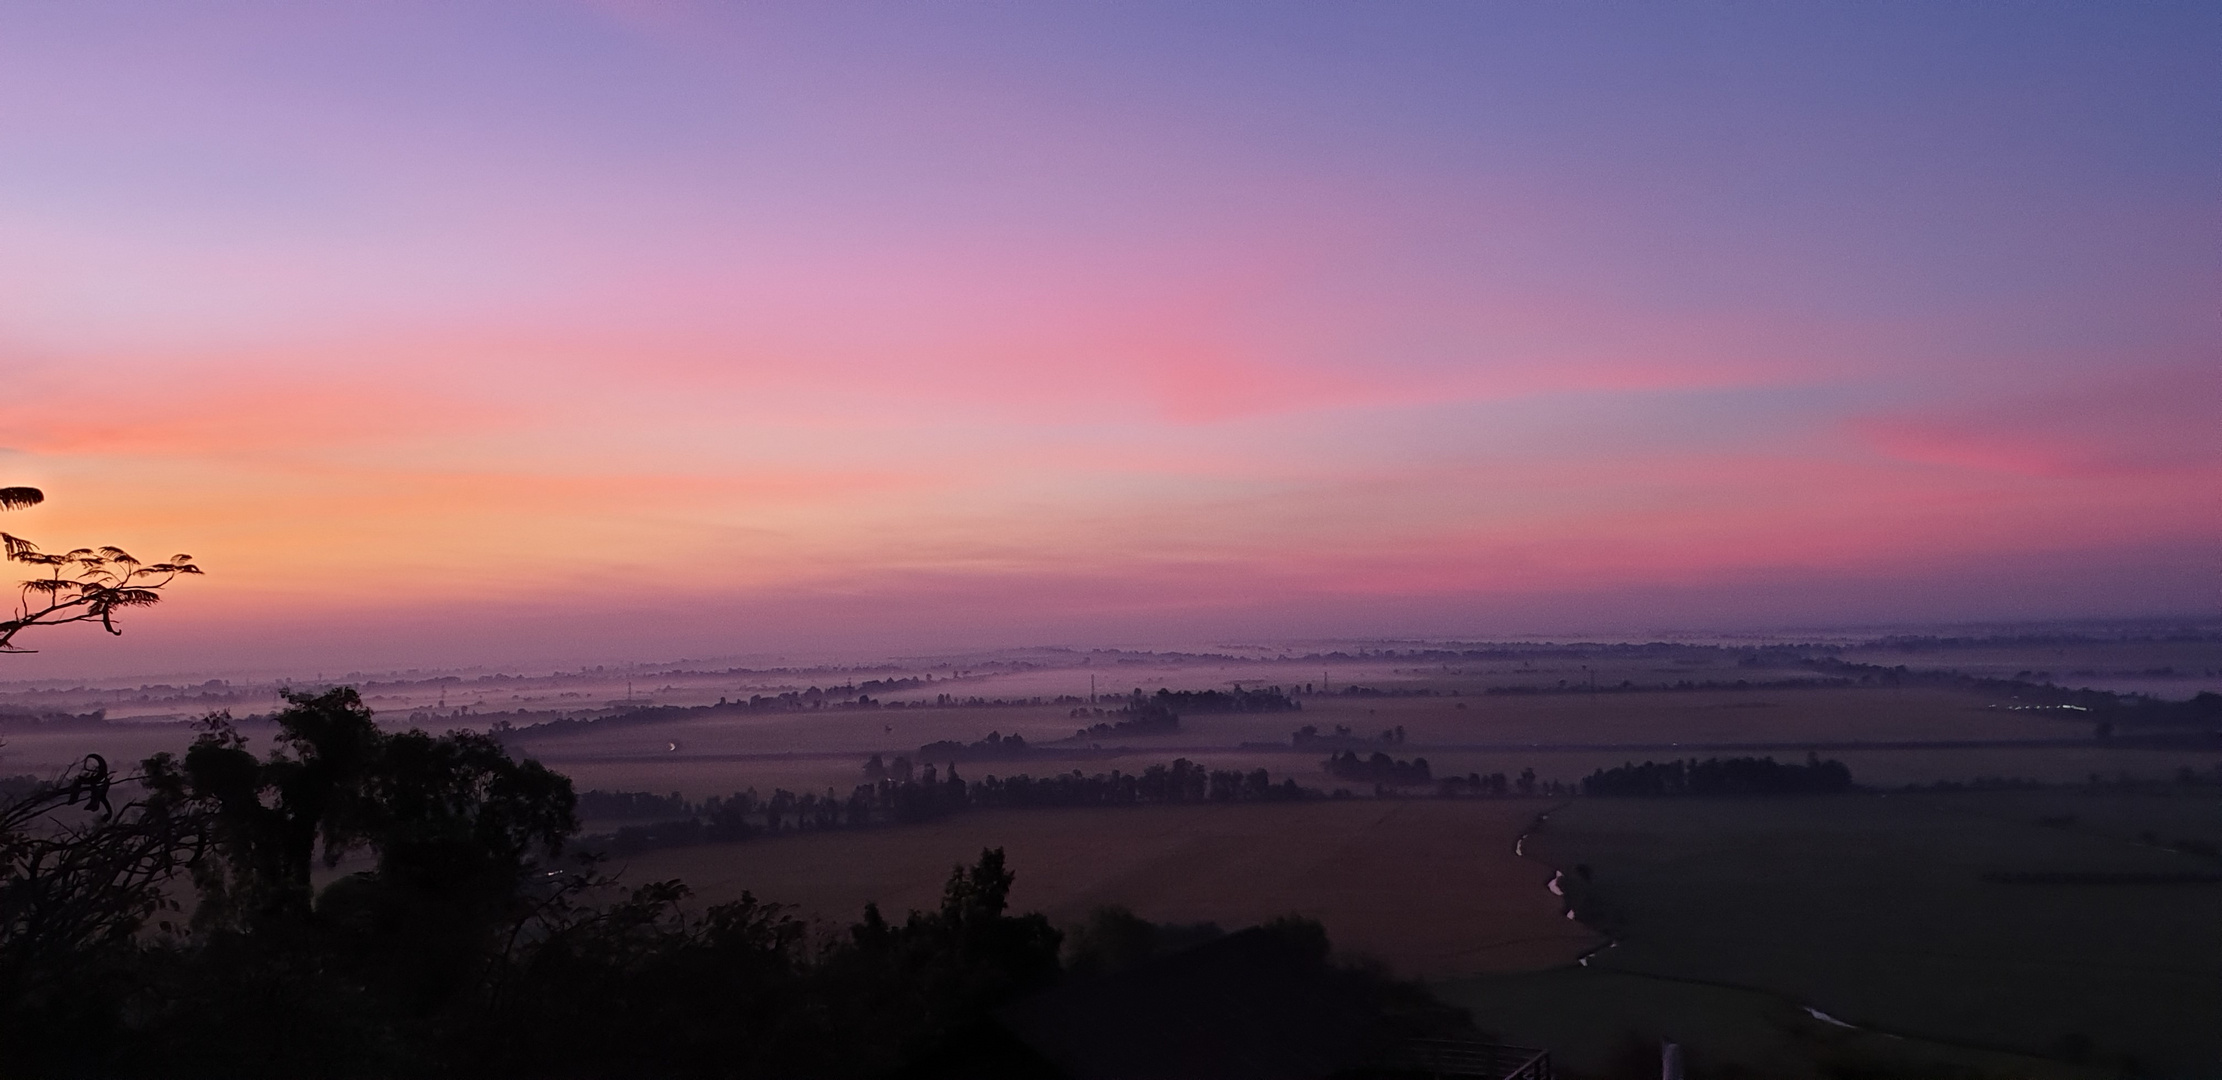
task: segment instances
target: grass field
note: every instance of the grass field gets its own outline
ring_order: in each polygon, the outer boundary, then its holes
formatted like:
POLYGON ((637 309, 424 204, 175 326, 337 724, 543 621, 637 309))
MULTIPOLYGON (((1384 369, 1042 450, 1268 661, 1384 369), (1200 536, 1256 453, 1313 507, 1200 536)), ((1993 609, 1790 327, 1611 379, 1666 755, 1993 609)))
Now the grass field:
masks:
POLYGON ((1622 942, 1594 958, 1592 970, 1759 989, 1814 1007, 1863 1027, 1948 1042, 2154 1068, 2168 1075, 2222 1075, 2222 884, 2044 885, 1986 882, 1985 872, 2210 872, 2221 868, 2213 859, 2168 851, 2139 839, 2222 841, 2222 798, 2206 787, 2165 794, 1998 792, 1759 800, 1581 800, 1554 814, 1527 849, 1558 866, 1591 866, 1595 883, 1575 891, 1586 912, 1622 942))
POLYGON ((751 842, 668 850, 637 857, 622 868, 627 881, 684 878, 704 903, 737 897, 741 891, 798 905, 808 916, 838 925, 855 920, 866 901, 876 901, 894 918, 909 909, 933 907, 952 865, 974 860, 983 847, 1003 847, 1016 874, 1013 905, 1070 924, 1098 905, 1123 904, 1152 921, 1214 921, 1232 930, 1291 912, 1321 919, 1338 949, 1383 959, 1401 974, 1437 977, 1461 973, 1531 970, 1566 964, 1600 939, 1562 916, 1559 901, 1544 889, 1551 871, 1513 854, 1514 841, 1543 804, 1528 801, 1354 800, 1297 804, 1164 806, 1103 809, 974 812, 920 826, 793 835, 751 842))
POLYGON ((1965 1078, 1979 1076, 2094 1080, 2118 1073, 2044 1058, 1847 1029, 1815 1018, 1788 999, 1765 992, 1659 978, 1594 967, 1566 967, 1543 972, 1473 976, 1436 983, 1436 994, 1473 1012, 1482 1027, 1515 1044, 1549 1046, 1561 1076, 1657 1077, 1659 1040, 1668 1038, 1684 1046, 1689 1076, 1749 1076, 1783 1080, 1867 1076, 1965 1078))

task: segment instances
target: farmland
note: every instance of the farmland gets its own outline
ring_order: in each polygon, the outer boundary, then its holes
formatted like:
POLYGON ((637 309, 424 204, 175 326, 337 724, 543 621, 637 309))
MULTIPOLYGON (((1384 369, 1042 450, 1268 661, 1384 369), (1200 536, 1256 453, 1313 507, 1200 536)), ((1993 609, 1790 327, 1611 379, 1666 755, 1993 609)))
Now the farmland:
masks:
POLYGON ((1559 901, 1544 889, 1551 870, 1513 854, 1514 841, 1542 804, 1531 801, 1364 800, 1281 805, 1215 805, 977 812, 919 826, 795 835, 755 842, 674 849, 632 858, 621 868, 630 881, 684 878, 704 903, 732 899, 744 891, 794 904, 810 917, 833 925, 854 919, 868 900, 893 913, 932 906, 951 866, 974 859, 983 847, 1003 847, 1018 875, 1012 902, 1070 924, 1098 905, 1120 904, 1155 922, 1215 922, 1232 929, 1294 912, 1322 920, 1340 948, 1381 959, 1402 973, 1427 976, 1536 969, 1566 964, 1602 939, 1563 918, 1559 901))
MULTIPOLYGON (((1969 1046, 2203 1076, 2222 1067, 2222 1040, 2210 1022, 2222 1009, 2222 887, 2196 881, 2222 868, 2208 852, 2222 839, 2222 799, 2205 787, 2150 791, 1949 792, 1762 800, 1578 800, 1553 815, 1528 848, 1559 867, 1590 867, 1591 880, 1570 882, 1584 918, 1619 940, 1592 960, 1593 980, 1562 974, 1553 988, 1576 1002, 1586 990, 1605 1002, 1627 998, 1628 978, 1757 990, 1877 1031, 1969 1046)), ((1469 1001, 1479 1006, 1506 993, 1501 984, 1470 986, 1469 1001)), ((1749 1049, 1748 1041, 1729 1036, 1729 1054, 1749 1049)), ((1584 1038, 1609 1041, 1617 1032, 1593 1029, 1584 1038)))
POLYGON ((1807 687, 1607 694, 1449 695, 1456 685, 1404 684, 1438 693, 1398 697, 1300 696, 1303 712, 1186 717, 1179 732, 1075 744, 1067 709, 1047 707, 842 711, 755 716, 711 713, 694 719, 521 742, 522 748, 578 777, 582 786, 682 792, 694 798, 746 787, 847 791, 868 753, 914 754, 928 741, 978 739, 990 731, 1022 735, 1042 748, 1027 760, 969 764, 967 774, 1125 769, 1185 756, 1215 767, 1264 767, 1305 784, 1329 786, 1319 764, 1325 752, 1299 752, 1288 745, 1291 731, 1304 723, 1328 730, 1339 724, 1367 736, 1401 726, 1407 734, 1399 755, 1425 754, 1441 774, 1533 768, 1544 778, 1566 781, 1630 759, 1708 752, 1703 747, 1750 746, 1766 753, 1797 754, 1817 745, 1850 764, 1863 783, 1890 785, 2017 775, 2054 782, 2081 781, 2091 773, 2165 777, 2187 762, 2203 768, 2222 761, 2222 743, 2206 754, 2096 742, 2089 722, 2068 714, 2015 712, 2008 694, 1933 688, 1807 687), (1961 743, 1925 753, 1918 743, 1961 743))
POLYGON ((1521 1044, 1551 1047, 1562 1076, 1608 1076, 1638 1080, 1658 1076, 1658 1041, 1668 1037, 1682 1046, 1693 1076, 1758 1076, 1787 1080, 1837 1076, 2020 1077, 2088 1080, 2119 1075, 2116 1071, 2081 1066, 2054 1059, 1849 1029, 1814 1017, 1793 1001, 1769 992, 1628 973, 1594 967, 1564 967, 1546 971, 1461 978, 1435 984, 1437 994, 1468 1009, 1485 1029, 1521 1044))
POLYGON ((826 931, 848 922, 870 900, 893 912, 931 906, 947 870, 987 846, 1005 847, 1020 875, 1013 901, 1069 926, 1097 904, 1124 903, 1151 920, 1245 925, 1290 912, 1320 918, 1340 948, 1435 981, 1440 992, 1506 1038, 1556 1047, 1575 1071, 1604 1071, 1632 1041, 1667 1035, 1688 1044, 1694 1061, 1793 1077, 1846 1068, 1961 1069, 1996 1075, 2107 1076, 2135 1067, 2197 1075, 2222 1060, 2201 1019, 2222 1011, 2222 924, 2214 918, 2220 886, 2189 880, 2222 869, 2201 847, 2222 845, 2222 802, 2211 787, 2146 787, 1898 793, 1785 799, 1348 800, 1289 805, 1216 805, 974 812, 918 826, 812 833, 653 852, 621 865, 628 880, 687 879, 703 904, 751 893, 795 904, 826 931), (1569 923, 1545 887, 1548 864, 1569 870, 1566 886, 1585 921, 1569 923), (2115 875, 2127 883, 2059 884, 2010 880, 2015 875, 2115 875), (1515 858, 1510 843, 1543 811, 1550 815, 1515 858), (1806 1014, 1807 1005, 1865 1031, 1806 1014))
MULTIPOLYGON (((1068 926, 1108 903, 1160 922, 1246 925, 1292 912, 1320 919, 1340 949, 1425 978, 1505 1038, 1555 1047, 1573 1072, 1604 1073, 1632 1036, 1676 1036, 1699 1067, 1807 1077, 1847 1068, 1960 1068, 1986 1075, 2117 1075, 2131 1065, 2177 1075, 2222 1069, 2202 1020, 2222 1013, 2222 886, 2178 877, 2222 870, 2206 852, 2222 846, 2222 724, 2189 707, 2120 708, 2118 726, 2071 699, 2080 685, 2143 689, 2175 703, 2222 684, 2222 644, 2213 633, 2187 640, 1888 641, 1850 647, 1516 646, 1347 656, 1034 653, 854 669, 678 670, 394 678, 377 684, 383 724, 495 729, 512 752, 546 761, 585 788, 704 798, 748 791, 849 795, 873 754, 936 765, 991 733, 1024 737, 1024 750, 957 763, 964 778, 1142 772, 1178 758, 1355 798, 956 810, 904 825, 893 815, 795 831, 799 816, 744 841, 647 850, 611 864, 628 883, 684 878, 697 906, 750 894, 797 907, 823 933, 836 933, 873 901, 891 915, 932 906, 951 867, 1001 846, 1018 874, 1013 903, 1068 926), (1768 799, 1440 798, 1433 784, 1375 790, 1372 774, 1330 775, 1324 760, 1340 749, 1427 760, 1436 778, 1533 770, 1539 790, 1567 790, 1592 771, 1645 760, 1818 753, 1849 766, 1861 794, 1768 799), (1075 736, 1135 689, 1222 690, 1285 687, 1297 711, 1188 713, 1173 730, 1075 736), (1580 923, 1545 888, 1553 867, 1566 869, 1580 923), (1544 810, 1552 815, 1516 858, 1512 844, 1544 810), (1866 1031, 1811 1017, 1809 1005, 1866 1031), (1297 743, 1304 726, 1331 740, 1297 743)), ((206 702, 252 714, 276 687, 194 684, 176 688, 0 688, 0 776, 49 773, 90 752, 124 763, 191 739, 179 710, 206 702)), ((649 822, 610 814, 590 835, 649 822)))

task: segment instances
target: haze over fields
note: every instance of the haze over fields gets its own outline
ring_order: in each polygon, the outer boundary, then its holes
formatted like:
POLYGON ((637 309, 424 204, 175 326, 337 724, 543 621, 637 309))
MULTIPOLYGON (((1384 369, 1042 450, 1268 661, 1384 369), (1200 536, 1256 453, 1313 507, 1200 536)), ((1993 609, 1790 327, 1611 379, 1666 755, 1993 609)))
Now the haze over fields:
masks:
POLYGON ((296 7, 122 3, 10 6, 0 45, 0 474, 51 495, 6 526, 52 549, 98 543, 195 553, 213 576, 132 622, 128 644, 53 634, 7 676, 594 664, 753 653, 845 660, 955 648, 1375 637, 1487 637, 2214 614, 2222 481, 2214 178, 2222 99, 2211 5, 1524 8, 1516 5, 1006 7, 585 3, 296 7))
POLYGON ((1256 1076, 1462 1076, 2058 1079, 2222 1074, 2222 289, 2222 10, 2211 4, 801 3, 617 0, 0 4, 0 512, 12 606, 0 616, 0 1037, 11 1076, 1256 1076))

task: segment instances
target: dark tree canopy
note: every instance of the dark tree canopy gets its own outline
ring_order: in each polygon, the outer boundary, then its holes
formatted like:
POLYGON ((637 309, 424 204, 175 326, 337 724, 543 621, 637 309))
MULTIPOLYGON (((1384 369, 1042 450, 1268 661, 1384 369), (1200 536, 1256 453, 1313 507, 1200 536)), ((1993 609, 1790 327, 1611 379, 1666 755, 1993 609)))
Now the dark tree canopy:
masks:
POLYGON ((893 922, 871 907, 842 935, 814 940, 785 908, 750 897, 696 911, 677 880, 622 887, 567 845, 578 829, 570 781, 474 732, 383 731, 352 688, 289 693, 266 738, 218 714, 182 753, 154 755, 137 775, 117 776, 99 759, 0 804, 0 1036, 11 1076, 875 1076, 935 1057, 960 1059, 992 1009, 1058 978, 1061 936, 1042 916, 1009 911, 1014 874, 998 849, 952 871, 940 906, 893 922), (191 921, 167 916, 196 902, 191 921), (330 867, 364 866, 332 880, 330 867))
POLYGON ((416 730, 391 735, 379 730, 355 689, 342 687, 315 694, 284 691, 288 707, 276 716, 275 748, 258 760, 227 714, 214 715, 180 761, 163 754, 148 761, 150 783, 158 792, 208 815, 216 856, 195 867, 205 902, 198 923, 249 928, 271 919, 304 919, 312 902, 311 875, 319 853, 325 866, 335 866, 351 852, 368 847, 376 856, 377 870, 348 880, 350 896, 368 889, 508 890, 536 852, 553 856, 577 827, 570 781, 533 761, 515 762, 491 737, 463 730, 436 737, 416 730))

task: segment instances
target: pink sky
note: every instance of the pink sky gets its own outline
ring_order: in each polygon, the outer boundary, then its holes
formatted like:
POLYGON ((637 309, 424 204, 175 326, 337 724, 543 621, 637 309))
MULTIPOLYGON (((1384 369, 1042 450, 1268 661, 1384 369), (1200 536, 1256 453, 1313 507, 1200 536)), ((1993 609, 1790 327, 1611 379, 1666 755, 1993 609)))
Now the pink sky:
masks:
POLYGON ((2215 161, 2222 144, 2222 23, 2201 7, 1786 11, 1348 6, 1053 7, 610 5, 87 5, 19 10, 0 60, 0 483, 41 485, 50 501, 0 524, 52 548, 97 543, 196 555, 210 572, 114 640, 57 631, 10 676, 259 664, 346 667, 1054 642, 1083 644, 1359 634, 1456 635, 2216 613, 2222 576, 2222 378, 2215 161))

